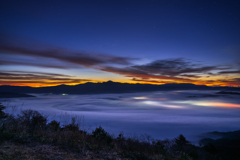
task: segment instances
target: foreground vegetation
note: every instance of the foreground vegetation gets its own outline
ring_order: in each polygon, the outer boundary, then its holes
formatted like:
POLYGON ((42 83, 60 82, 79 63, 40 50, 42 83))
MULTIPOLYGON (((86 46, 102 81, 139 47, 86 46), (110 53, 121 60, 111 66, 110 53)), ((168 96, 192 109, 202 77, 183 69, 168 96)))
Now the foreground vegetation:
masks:
POLYGON ((233 140, 235 141, 220 140, 215 142, 214 140, 201 146, 196 146, 192 144, 182 135, 172 140, 156 140, 146 135, 139 137, 125 137, 122 133, 115 137, 106 132, 101 126, 89 133, 83 130, 80 130, 75 118, 72 118, 71 123, 63 126, 55 120, 48 122, 47 117, 41 114, 37 111, 29 110, 22 110, 21 113, 15 116, 12 114, 6 114, 4 111, 5 107, 0 104, 0 159, 59 159, 103 159, 109 160, 113 159, 124 160, 176 160, 215 160, 223 159, 230 160, 239 159, 240 155, 239 151, 240 147, 239 141, 233 140))

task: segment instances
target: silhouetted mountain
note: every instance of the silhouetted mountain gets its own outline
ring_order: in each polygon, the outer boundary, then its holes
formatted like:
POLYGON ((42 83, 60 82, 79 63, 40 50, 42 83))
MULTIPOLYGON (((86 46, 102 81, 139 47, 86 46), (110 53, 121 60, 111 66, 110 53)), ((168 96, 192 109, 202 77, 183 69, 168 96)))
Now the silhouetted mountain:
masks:
POLYGON ((0 92, 0 98, 14 98, 29 97, 35 97, 35 96, 24 94, 17 93, 5 92, 0 92))
POLYGON ((4 92, 25 93, 47 93, 60 94, 64 93, 69 94, 91 94, 112 93, 122 93, 141 92, 155 91, 180 90, 236 90, 236 91, 240 90, 240 88, 226 87, 211 87, 203 85, 185 84, 187 83, 181 84, 175 84, 177 83, 160 85, 142 84, 137 84, 121 83, 109 81, 106 82, 100 83, 91 83, 89 82, 84 84, 80 84, 73 86, 63 85, 47 87, 35 87, 13 86, 0 86, 0 92, 4 92))

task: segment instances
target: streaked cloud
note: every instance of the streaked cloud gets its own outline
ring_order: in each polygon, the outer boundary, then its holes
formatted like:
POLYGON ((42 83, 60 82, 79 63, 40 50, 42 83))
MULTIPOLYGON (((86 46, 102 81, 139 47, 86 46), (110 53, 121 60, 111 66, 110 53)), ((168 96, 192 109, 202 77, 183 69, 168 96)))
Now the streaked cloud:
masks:
POLYGON ((136 68, 138 70, 147 72, 151 74, 155 74, 167 76, 178 76, 182 74, 193 73, 205 73, 213 70, 220 69, 216 66, 202 66, 199 64, 193 63, 193 62, 183 58, 174 58, 176 59, 171 59, 157 60, 147 64, 142 65, 138 65, 132 66, 132 68, 136 68))
POLYGON ((176 59, 171 59, 157 60, 146 64, 140 65, 134 65, 123 68, 108 66, 101 69, 103 71, 114 73, 122 75, 126 77, 131 77, 133 82, 134 81, 144 83, 154 83, 158 84, 173 83, 177 82, 178 83, 184 83, 207 84, 217 82, 216 78, 214 81, 203 79, 209 75, 213 77, 217 76, 219 72, 227 71, 230 69, 232 69, 231 66, 226 66, 221 65, 211 66, 203 65, 195 62, 195 61, 182 58, 174 58, 176 59))
POLYGON ((220 74, 240 74, 240 70, 233 70, 229 71, 222 71, 218 73, 220 74))
POLYGON ((44 86, 51 85, 70 84, 76 84, 84 82, 91 81, 90 79, 82 79, 75 77, 67 75, 59 74, 48 73, 36 72, 23 72, 19 71, 5 72, 0 71, 0 83, 3 85, 24 85, 31 84, 31 86, 44 86))
MULTIPOLYGON (((100 65, 118 64, 119 65, 129 65, 134 58, 122 57, 118 56, 114 56, 106 54, 102 54, 87 52, 82 51, 82 52, 75 51, 69 50, 63 48, 53 47, 54 46, 49 47, 49 46, 45 47, 40 44, 36 44, 37 47, 32 47, 25 44, 26 45, 19 46, 19 44, 15 44, 7 43, 0 41, 0 55, 3 57, 7 55, 24 56, 39 58, 49 58, 44 60, 46 61, 39 64, 36 59, 37 64, 32 64, 34 63, 23 61, 25 60, 18 59, 18 61, 4 58, 6 59, 0 61, 0 64, 5 64, 5 65, 9 64, 26 65, 38 65, 42 67, 50 67, 61 68, 61 66, 59 65, 49 65, 49 62, 50 64, 52 60, 56 60, 70 64, 66 65, 70 68, 73 68, 73 65, 80 65, 86 67, 92 67, 100 65)), ((63 63, 63 68, 67 68, 63 63)))
MULTIPOLYGON (((40 43, 33 43, 34 45, 29 45, 32 43, 20 43, 19 41, 9 40, 6 41, 0 40, 0 54, 1 58, 0 63, 1 66, 14 66, 20 65, 32 67, 38 67, 46 69, 51 68, 60 69, 66 71, 73 68, 76 69, 89 68, 100 71, 117 74, 121 76, 126 77, 132 82, 161 84, 170 83, 192 83, 196 84, 219 85, 229 84, 234 86, 239 85, 238 77, 224 78, 216 76, 229 75, 238 75, 240 71, 239 69, 230 65, 205 65, 193 60, 182 58, 159 59, 148 63, 135 65, 132 61, 138 59, 138 58, 125 57, 81 51, 75 51, 54 46, 44 45, 40 43)), ((21 80, 24 80, 24 84, 38 82, 36 83, 51 84, 57 84, 61 83, 66 84, 81 83, 89 80, 76 77, 69 77, 65 75, 50 75, 47 73, 36 73, 22 72, 21 74, 14 72, 3 71, 5 72, 0 74, 1 84, 10 84, 6 80, 10 80, 14 83, 21 80)))

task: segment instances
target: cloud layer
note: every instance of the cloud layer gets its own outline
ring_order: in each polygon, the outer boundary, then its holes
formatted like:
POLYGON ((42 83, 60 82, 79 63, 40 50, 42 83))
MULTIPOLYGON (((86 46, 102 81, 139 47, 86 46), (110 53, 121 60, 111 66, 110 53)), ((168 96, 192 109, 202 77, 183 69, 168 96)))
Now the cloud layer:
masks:
POLYGON ((158 84, 173 83, 187 83, 215 85, 220 85, 227 84, 228 82, 235 86, 240 84, 234 77, 226 78, 224 82, 220 77, 216 78, 214 77, 221 76, 222 71, 225 74, 234 74, 239 71, 229 71, 227 70, 232 69, 231 66, 225 66, 221 65, 215 66, 208 66, 197 63, 195 61, 191 61, 187 59, 181 58, 176 58, 173 59, 156 60, 152 62, 146 64, 140 65, 134 65, 122 68, 116 67, 105 67, 101 69, 101 70, 118 74, 128 77, 132 77, 132 81, 144 83, 154 83, 158 84), (215 78, 215 79, 211 81, 211 78, 215 78))
MULTIPOLYGON (((108 72, 128 77, 130 82, 151 83, 161 84, 168 83, 187 83, 202 84, 217 85, 230 84, 235 86, 240 85, 239 80, 239 76, 240 70, 228 65, 204 65, 198 62, 184 58, 176 58, 155 60, 145 64, 137 65, 132 62, 138 58, 125 57, 102 54, 82 52, 78 52, 56 47, 48 47, 41 45, 34 45, 36 46, 14 44, 0 40, 0 53, 1 57, 0 64, 2 66, 23 65, 28 67, 53 68, 67 70, 73 68, 78 69, 85 68, 89 68, 105 72, 108 72), (228 77, 223 78, 224 75, 228 77)), ((25 73, 10 72, 3 70, 0 76, 1 84, 9 84, 8 81, 27 84, 28 83, 57 84, 62 83, 67 84, 80 83, 83 81, 89 81, 89 80, 78 78, 71 76, 67 76, 64 74, 60 75, 45 73, 36 73, 23 72, 25 73)))
MULTIPOLYGON (((104 54, 100 54, 90 53, 92 54, 86 53, 76 52, 65 50, 56 49, 42 50, 28 49, 19 47, 11 46, 0 46, 0 53, 3 54, 7 52, 9 54, 17 55, 21 55, 33 57, 38 57, 49 58, 57 60, 64 62, 81 65, 85 67, 90 67, 95 65, 112 64, 117 64, 126 65, 130 64, 130 60, 132 60, 132 58, 121 57, 108 55, 104 54)), ((1 64, 7 64, 7 62, 5 61, 0 61, 1 64)), ((14 63, 9 60, 9 64, 14 63)), ((45 66, 48 67, 48 65, 45 66)))
POLYGON ((25 72, 27 71, 21 72, 22 71, 2 72, 0 70, 0 83, 3 85, 22 85, 33 84, 30 86, 41 86, 50 85, 69 84, 77 84, 79 83, 91 81, 90 79, 82 79, 67 75, 59 74, 48 73, 34 72, 25 72))
POLYGON ((177 59, 173 59, 157 60, 147 64, 141 65, 132 66, 132 67, 149 73, 154 74, 169 76, 179 76, 183 74, 194 73, 192 74, 201 73, 206 73, 210 71, 218 69, 218 67, 214 66, 202 66, 198 64, 194 64, 191 62, 183 58, 175 58, 177 59))

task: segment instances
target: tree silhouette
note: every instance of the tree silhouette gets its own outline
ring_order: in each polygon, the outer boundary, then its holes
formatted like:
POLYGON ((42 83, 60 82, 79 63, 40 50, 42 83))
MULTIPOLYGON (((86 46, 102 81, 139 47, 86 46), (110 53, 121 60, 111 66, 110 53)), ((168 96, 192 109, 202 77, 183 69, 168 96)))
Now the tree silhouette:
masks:
POLYGON ((181 146, 187 144, 189 144, 189 141, 187 140, 186 139, 181 133, 175 140, 175 142, 176 144, 181 146))
POLYGON ((0 103, 0 119, 6 118, 7 116, 7 115, 3 110, 7 108, 0 103))

